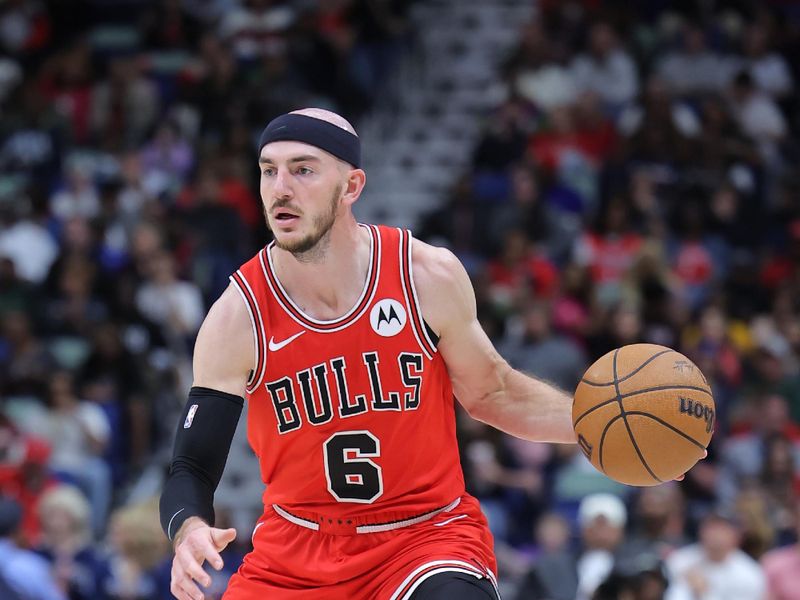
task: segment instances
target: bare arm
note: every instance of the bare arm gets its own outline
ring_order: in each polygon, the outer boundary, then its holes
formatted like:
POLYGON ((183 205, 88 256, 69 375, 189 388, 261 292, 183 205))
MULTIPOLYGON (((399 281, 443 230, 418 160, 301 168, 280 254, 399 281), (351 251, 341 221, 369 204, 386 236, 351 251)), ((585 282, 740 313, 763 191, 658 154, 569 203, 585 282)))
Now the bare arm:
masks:
POLYGON ((248 314, 244 302, 233 286, 229 285, 209 311, 199 331, 195 345, 193 359, 193 385, 206 387, 244 397, 246 381, 255 361, 255 342, 248 314))
POLYGON ((552 385, 514 370, 497 352, 478 322, 474 292, 467 273, 456 257, 449 250, 433 247, 415 240, 412 250, 414 280, 424 317, 440 338, 438 347, 447 366, 457 398, 471 416, 514 436, 534 441, 575 443, 575 436, 571 421, 572 398, 552 385))

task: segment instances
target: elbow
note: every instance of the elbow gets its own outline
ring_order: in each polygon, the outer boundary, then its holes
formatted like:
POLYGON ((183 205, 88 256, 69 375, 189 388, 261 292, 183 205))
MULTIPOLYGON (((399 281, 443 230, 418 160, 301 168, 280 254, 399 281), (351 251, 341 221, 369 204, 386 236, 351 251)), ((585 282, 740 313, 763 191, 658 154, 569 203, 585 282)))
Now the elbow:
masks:
POLYGON ((460 393, 455 395, 462 407, 469 416, 477 420, 483 420, 478 416, 481 410, 482 400, 477 394, 460 393))
POLYGON ((507 377, 514 370, 501 358, 495 365, 492 373, 484 380, 490 384, 481 389, 467 389, 458 394, 459 401, 469 416, 476 420, 491 424, 493 416, 497 414, 497 407, 507 395, 507 377))

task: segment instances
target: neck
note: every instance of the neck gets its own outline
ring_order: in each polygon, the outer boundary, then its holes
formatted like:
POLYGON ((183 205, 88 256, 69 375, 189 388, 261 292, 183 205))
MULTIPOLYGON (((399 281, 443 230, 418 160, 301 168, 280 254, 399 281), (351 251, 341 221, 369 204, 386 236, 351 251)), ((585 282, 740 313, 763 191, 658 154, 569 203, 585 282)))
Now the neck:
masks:
POLYGON ((271 251, 275 272, 283 287, 297 305, 311 317, 324 320, 336 318, 342 315, 354 305, 363 288, 369 266, 370 248, 370 237, 366 229, 359 227, 354 216, 340 217, 325 237, 313 248, 307 252, 295 254, 273 247, 271 251))

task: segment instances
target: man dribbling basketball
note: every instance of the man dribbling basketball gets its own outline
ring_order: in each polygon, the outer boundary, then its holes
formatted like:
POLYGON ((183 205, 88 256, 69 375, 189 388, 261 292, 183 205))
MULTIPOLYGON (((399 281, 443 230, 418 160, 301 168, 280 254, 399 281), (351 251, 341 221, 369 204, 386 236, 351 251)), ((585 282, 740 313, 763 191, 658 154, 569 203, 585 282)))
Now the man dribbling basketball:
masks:
POLYGON ((194 383, 177 434, 174 460, 161 500, 162 524, 175 545, 171 590, 179 600, 200 599, 211 578, 201 569, 204 561, 221 568, 220 552, 235 536, 235 531, 213 528, 213 498, 245 396, 249 399, 248 432, 266 485, 264 513, 254 529, 253 550, 230 582, 224 599, 477 599, 496 598, 492 537, 476 501, 465 492, 456 443, 453 393, 470 415, 511 434, 530 440, 574 443, 570 397, 558 389, 514 370, 499 356, 477 322, 473 290, 464 268, 450 252, 415 241, 406 230, 357 223, 350 209, 365 185, 358 137, 344 118, 324 110, 306 109, 275 118, 262 133, 258 156, 264 212, 275 240, 231 276, 231 285, 212 307, 198 335, 194 356, 194 383))

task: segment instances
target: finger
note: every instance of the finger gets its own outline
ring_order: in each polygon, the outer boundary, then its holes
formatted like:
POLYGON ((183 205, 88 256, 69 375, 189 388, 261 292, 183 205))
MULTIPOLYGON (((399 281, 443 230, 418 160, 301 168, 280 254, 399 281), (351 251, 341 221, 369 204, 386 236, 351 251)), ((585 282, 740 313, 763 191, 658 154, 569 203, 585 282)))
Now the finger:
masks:
POLYGON ((701 460, 706 458, 708 455, 708 454, 707 450, 704 450, 704 453, 701 459, 701 460))
POLYGON ((208 587, 211 583, 211 578, 203 569, 200 563, 192 558, 185 558, 181 563, 183 575, 196 581, 205 587, 208 587))
POLYGON ((185 578, 178 582, 178 589, 186 596, 187 600, 204 600, 204 594, 195 583, 187 578, 185 578))
POLYGON ((194 600, 194 599, 191 593, 183 588, 183 580, 177 579, 173 579, 170 586, 170 590, 173 595, 178 600, 194 600))
POLYGON ((181 549, 186 551, 192 558, 202 566, 203 561, 207 561, 215 568, 221 568, 222 564, 222 560, 219 554, 216 550, 210 538, 205 536, 204 537, 187 539, 185 548, 181 549))
POLYGON ((683 474, 681 475, 680 475, 673 480, 677 481, 683 481, 685 477, 685 475, 683 474))
POLYGON ((230 528, 224 530, 215 528, 211 530, 211 534, 212 540, 216 546, 216 550, 220 551, 235 539, 237 534, 236 529, 230 528))

